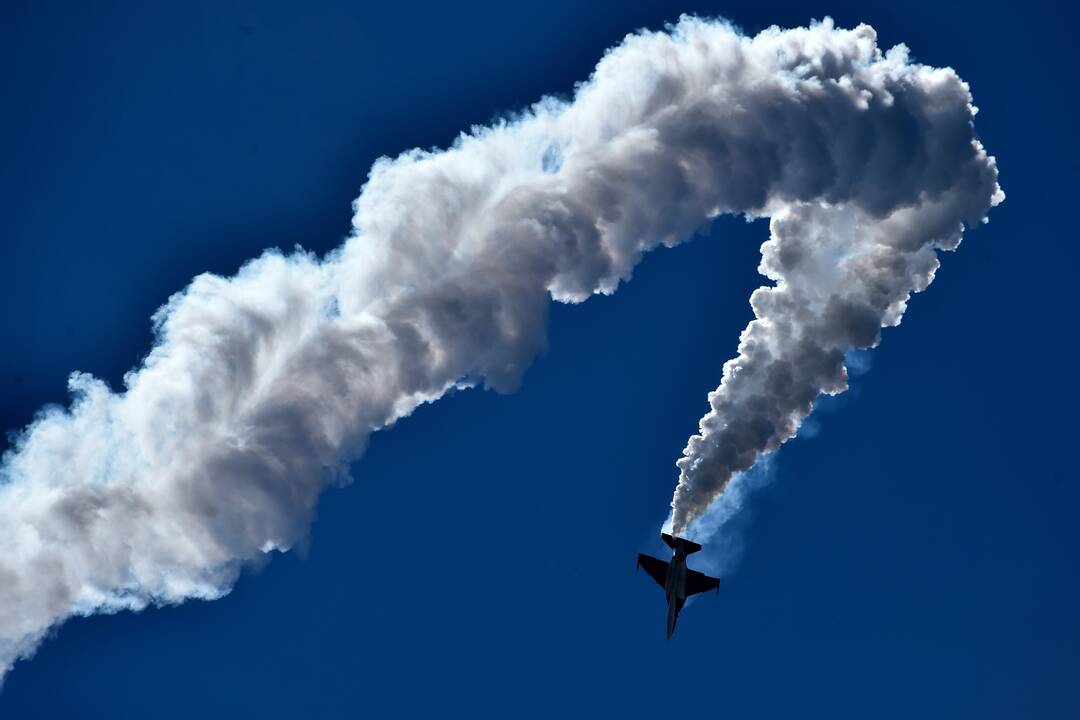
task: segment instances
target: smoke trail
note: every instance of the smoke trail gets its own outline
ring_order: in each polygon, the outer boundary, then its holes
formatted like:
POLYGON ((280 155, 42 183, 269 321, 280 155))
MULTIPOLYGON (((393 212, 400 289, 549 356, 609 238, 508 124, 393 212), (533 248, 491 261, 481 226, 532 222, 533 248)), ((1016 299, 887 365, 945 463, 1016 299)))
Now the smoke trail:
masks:
MULTIPOLYGON (((723 577, 731 574, 739 564, 746 549, 745 530, 751 519, 751 511, 747 508, 753 494, 769 484, 775 475, 775 455, 764 453, 750 469, 733 474, 722 493, 682 531, 684 535, 704 544, 703 550, 694 555, 694 568, 711 575, 723 577)), ((670 514, 662 528, 662 532, 672 533, 670 514)))
MULTIPOLYGON (((836 84, 862 96, 867 123, 889 129, 893 144, 861 155, 865 162, 863 183, 846 197, 827 191, 819 199, 769 204, 771 238, 763 244, 760 271, 776 285, 757 289, 750 297, 755 316, 740 337, 738 356, 725 364, 721 385, 709 395, 710 408, 679 459, 680 478, 672 503, 672 526, 680 533, 723 492, 733 474, 750 469, 761 454, 771 452, 793 436, 821 393, 833 395, 847 390, 845 353, 878 345, 881 328, 899 325, 911 294, 927 289, 939 265, 936 250, 955 250, 965 227, 985 220, 988 209, 1002 201, 994 159, 987 156, 974 134, 971 98, 966 85, 952 71, 907 64, 905 50, 896 48, 870 64, 833 57, 825 67, 839 77, 836 84)), ((865 125, 846 136, 814 138, 814 153, 865 147, 865 125)), ((810 86, 823 93, 816 76, 810 86)), ((838 177, 846 173, 844 165, 836 165, 838 177)))
MULTIPOLYGON (((954 247, 960 219, 976 222, 997 199, 994 164, 972 137, 968 91, 952 71, 910 65, 902 47, 881 54, 872 27, 838 30, 831 22, 744 38, 725 23, 685 18, 666 32, 634 34, 608 53, 569 103, 545 99, 516 119, 462 135, 446 152, 413 151, 376 162, 354 209, 354 234, 328 257, 270 252, 244 266, 233 279, 202 274, 154 314, 155 346, 118 393, 86 374, 71 375, 72 407, 42 411, 0 465, 0 672, 32 653, 47 631, 68 617, 220 596, 228 591, 244 564, 302 539, 321 489, 348 479, 347 463, 361 455, 367 436, 463 382, 511 391, 544 341, 548 298, 572 303, 615 290, 648 249, 678 243, 706 220, 723 212, 776 216, 763 267, 785 284, 753 296, 762 319, 744 335, 743 356, 769 361, 765 375, 740 361, 756 387, 792 389, 790 396, 807 405, 818 391, 842 386, 832 348, 876 340, 878 306, 895 321, 903 304, 892 296, 897 263, 919 290, 935 262, 928 243, 954 247), (831 302, 818 296, 813 283, 839 288, 856 276, 864 289, 831 302), (814 248, 825 243, 851 255, 835 269, 814 248), (824 341, 791 334, 816 322, 824 341), (779 355, 788 334, 799 353, 779 355), (779 359, 805 364, 780 373, 779 359)), ((718 470, 730 452, 703 452, 681 493, 684 518, 723 485, 718 470)), ((762 405, 749 388, 737 394, 742 408, 762 405)), ((711 425, 698 448, 713 448, 711 425)))
MULTIPOLYGON (((722 492, 716 495, 704 511, 696 515, 681 531, 684 535, 704 544, 704 549, 695 556, 696 567, 710 575, 724 576, 732 574, 740 562, 746 549, 746 530, 752 518, 751 500, 754 494, 771 483, 777 473, 776 453, 760 454, 748 470, 733 473, 722 492)), ((836 412, 858 394, 858 385, 851 385, 843 395, 821 395, 814 403, 813 412, 800 422, 796 437, 803 439, 815 438, 821 431, 821 417, 823 413, 836 412)), ((854 350, 846 353, 844 363, 849 378, 855 378, 868 372, 872 363, 870 351, 854 350)), ((670 512, 662 528, 662 532, 673 532, 673 517, 670 512)))

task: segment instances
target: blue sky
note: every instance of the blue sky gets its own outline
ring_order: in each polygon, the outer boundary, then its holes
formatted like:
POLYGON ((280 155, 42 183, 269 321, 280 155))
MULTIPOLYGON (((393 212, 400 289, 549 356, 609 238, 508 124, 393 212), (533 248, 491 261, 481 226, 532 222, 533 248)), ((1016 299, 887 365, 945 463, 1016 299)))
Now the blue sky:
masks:
POLYGON ((247 573, 224 600, 71 621, 28 662, 17 664, 0 694, 0 717, 114 717, 418 715, 648 717, 681 710, 755 717, 1075 717, 1080 711, 1080 573, 1079 490, 1065 464, 1066 409, 1075 394, 1069 271, 1078 255, 1067 221, 1080 159, 1071 143, 1076 114, 1069 32, 1076 19, 1030 2, 1019 7, 933 3, 903 8, 757 3, 737 4, 441 5, 189 3, 174 8, 7 5, 0 16, 4 161, 0 166, 0 348, 0 426, 19 429, 44 403, 63 402, 70 370, 91 371, 115 386, 151 345, 150 314, 203 270, 229 274, 267 247, 331 250, 349 230, 350 207, 374 158, 415 146, 446 146, 460 130, 553 93, 567 93, 626 32, 674 20, 680 11, 726 16, 749 32, 831 14, 840 25, 870 22, 884 47, 904 41, 922 62, 953 66, 973 86, 980 137, 998 160, 1008 200, 944 262, 932 289, 914 299, 902 327, 888 331, 853 393, 814 416, 821 432, 783 447, 770 483, 753 494, 742 517, 743 558, 720 592, 688 606, 674 641, 665 642, 663 595, 633 564, 636 551, 653 551, 675 479, 674 465, 745 325, 765 224, 725 219, 692 243, 652 254, 617 294, 551 310, 549 346, 516 393, 460 392, 375 435, 351 486, 324 494, 308 546, 247 573))

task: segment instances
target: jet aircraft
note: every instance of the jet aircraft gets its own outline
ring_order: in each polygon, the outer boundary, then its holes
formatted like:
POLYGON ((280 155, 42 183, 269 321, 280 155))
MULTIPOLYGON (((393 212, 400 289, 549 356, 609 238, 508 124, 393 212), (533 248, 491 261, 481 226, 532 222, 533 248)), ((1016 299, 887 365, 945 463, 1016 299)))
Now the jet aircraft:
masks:
POLYGON ((660 537, 674 551, 670 563, 645 554, 638 553, 637 566, 643 568, 665 591, 668 605, 667 626, 667 636, 669 640, 674 631, 679 614, 687 598, 693 595, 711 590, 719 591, 719 580, 687 568, 686 560, 687 556, 702 549, 702 545, 664 533, 660 537))

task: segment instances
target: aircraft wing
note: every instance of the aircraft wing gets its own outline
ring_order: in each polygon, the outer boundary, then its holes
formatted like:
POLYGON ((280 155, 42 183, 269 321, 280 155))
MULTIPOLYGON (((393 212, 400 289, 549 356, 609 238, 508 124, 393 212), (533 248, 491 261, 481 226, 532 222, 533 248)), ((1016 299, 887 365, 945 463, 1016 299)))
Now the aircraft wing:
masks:
POLYGON ((643 568, 661 587, 665 587, 669 563, 645 554, 639 554, 637 562, 638 566, 643 568))
POLYGON ((719 589, 719 580, 696 571, 688 569, 686 579, 686 593, 687 597, 700 593, 719 589))

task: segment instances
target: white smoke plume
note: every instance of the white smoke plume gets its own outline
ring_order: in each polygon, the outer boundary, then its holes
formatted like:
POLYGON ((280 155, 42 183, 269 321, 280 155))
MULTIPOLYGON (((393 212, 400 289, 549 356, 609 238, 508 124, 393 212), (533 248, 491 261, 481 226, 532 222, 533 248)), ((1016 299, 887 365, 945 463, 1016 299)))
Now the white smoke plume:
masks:
MULTIPOLYGON (((928 288, 939 265, 937 250, 955 250, 966 227, 985 220, 988 209, 1005 198, 997 183, 996 164, 974 136, 974 109, 968 88, 953 71, 908 64, 905 50, 895 48, 873 62, 830 56, 808 74, 823 71, 838 78, 835 84, 823 83, 816 73, 809 84, 819 96, 845 97, 864 108, 856 128, 830 133, 823 124, 838 130, 849 123, 830 108, 820 123, 794 130, 793 142, 805 153, 822 158, 818 167, 826 185, 814 200, 771 197, 765 212, 771 216, 769 240, 763 244, 759 271, 776 285, 756 289, 750 298, 755 317, 741 335, 737 357, 725 363, 721 385, 709 395, 710 408, 679 459, 680 478, 672 503, 672 528, 680 533, 722 493, 733 474, 750 469, 758 458, 794 436, 820 394, 834 395, 847 389, 846 353, 878 345, 881 328, 899 325, 911 294, 928 288), (889 144, 870 149, 866 136, 876 131, 889 136, 889 144), (852 172, 858 180, 844 182, 852 172)), ((777 100, 770 97, 763 112, 776 111, 777 100)))
POLYGON ((68 617, 220 596, 228 591, 244 565, 303 540, 320 490, 348 478, 348 463, 361 455, 367 436, 459 384, 483 383, 499 391, 510 391, 545 341, 548 298, 572 303, 616 289, 646 251, 675 243, 721 212, 773 217, 773 238, 764 247, 763 270, 779 284, 753 294, 759 318, 746 332, 699 440, 692 441, 676 501, 676 521, 689 519, 722 489, 728 475, 784 439, 818 393, 843 388, 842 348, 873 345, 881 325, 898 322, 908 292, 926 287, 936 263, 933 247, 955 248, 962 222, 976 223, 999 198, 995 167, 973 136, 969 91, 953 71, 910 64, 903 46, 881 53, 873 28, 836 29, 831 22, 743 37, 726 23, 685 17, 665 32, 635 34, 608 52, 570 102, 547 98, 513 120, 473 129, 444 151, 414 151, 376 162, 354 208, 354 234, 328 257, 268 252, 229 278, 201 274, 155 314, 156 345, 118 393, 86 374, 71 375, 72 406, 43 410, 0 464, 0 675, 33 651, 47 632, 68 617))

